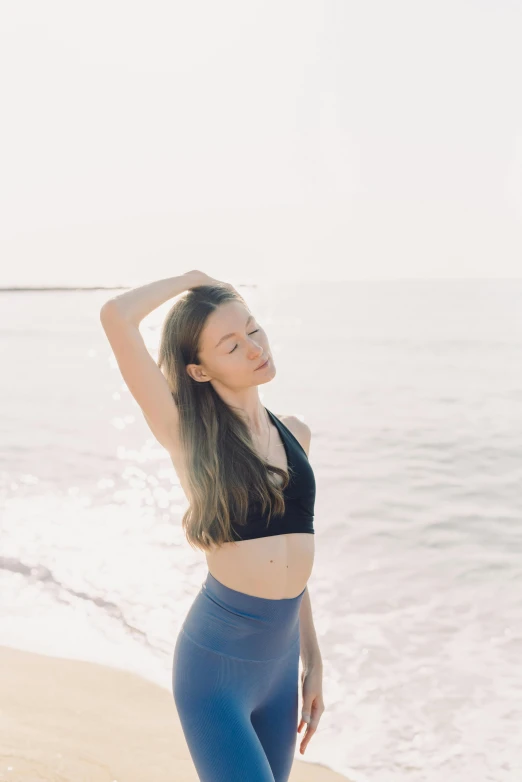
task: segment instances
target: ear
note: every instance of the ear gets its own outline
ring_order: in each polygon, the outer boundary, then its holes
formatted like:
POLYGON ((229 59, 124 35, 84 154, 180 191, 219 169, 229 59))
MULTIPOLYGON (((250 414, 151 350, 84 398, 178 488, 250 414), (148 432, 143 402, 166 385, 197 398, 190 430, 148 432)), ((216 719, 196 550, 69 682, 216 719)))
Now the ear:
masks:
POLYGON ((185 367, 187 372, 192 379, 198 382, 208 382, 210 379, 208 375, 203 370, 200 365, 196 364, 189 364, 185 367))

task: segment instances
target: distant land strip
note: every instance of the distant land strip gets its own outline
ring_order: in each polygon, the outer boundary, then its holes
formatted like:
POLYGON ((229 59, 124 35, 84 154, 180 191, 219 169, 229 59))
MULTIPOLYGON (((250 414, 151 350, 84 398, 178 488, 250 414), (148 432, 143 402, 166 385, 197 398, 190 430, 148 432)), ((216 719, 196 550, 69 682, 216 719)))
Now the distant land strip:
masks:
MULTIPOLYGON (((87 291, 110 290, 119 290, 130 289, 138 286, 134 285, 132 286, 115 285, 111 286, 68 286, 38 287, 36 286, 0 287, 0 293, 9 292, 44 292, 73 291, 87 291)), ((237 287, 257 287, 257 284, 251 283, 239 283, 237 287)))
POLYGON ((106 290, 111 290, 124 289, 131 286, 75 286, 37 287, 35 286, 31 287, 23 286, 19 287, 0 287, 0 292, 45 292, 68 291, 83 291, 106 290))

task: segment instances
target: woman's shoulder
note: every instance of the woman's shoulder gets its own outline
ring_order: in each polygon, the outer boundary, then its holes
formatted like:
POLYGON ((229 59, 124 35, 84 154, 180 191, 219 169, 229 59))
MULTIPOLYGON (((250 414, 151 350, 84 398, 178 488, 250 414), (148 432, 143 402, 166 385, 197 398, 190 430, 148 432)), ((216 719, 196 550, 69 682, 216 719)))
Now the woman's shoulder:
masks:
POLYGON ((301 445, 307 454, 308 456, 311 439, 311 432, 310 427, 306 424, 302 418, 295 415, 281 414, 275 414, 277 418, 288 428, 301 445))

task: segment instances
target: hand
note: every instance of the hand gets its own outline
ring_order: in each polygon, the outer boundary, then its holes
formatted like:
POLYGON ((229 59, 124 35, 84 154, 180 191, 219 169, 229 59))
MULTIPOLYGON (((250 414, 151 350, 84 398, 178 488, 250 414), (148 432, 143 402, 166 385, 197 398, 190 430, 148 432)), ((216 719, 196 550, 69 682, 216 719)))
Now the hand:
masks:
POLYGON ((302 685, 302 718, 297 729, 299 733, 305 723, 307 728, 300 746, 300 753, 304 754, 307 745, 317 728, 321 716, 325 709, 322 693, 322 668, 312 668, 308 670, 303 670, 301 677, 302 685))
POLYGON ((186 274, 190 279, 189 289, 202 285, 223 285, 231 290, 235 290, 231 284, 219 280, 211 277, 203 272, 198 270, 192 270, 186 273, 186 274))

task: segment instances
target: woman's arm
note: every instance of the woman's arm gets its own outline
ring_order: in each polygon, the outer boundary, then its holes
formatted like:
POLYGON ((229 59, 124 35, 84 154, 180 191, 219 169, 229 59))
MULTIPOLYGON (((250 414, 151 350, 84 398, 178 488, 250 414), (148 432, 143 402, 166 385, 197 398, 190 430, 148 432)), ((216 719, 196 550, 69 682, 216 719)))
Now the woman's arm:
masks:
POLYGON ((325 707, 323 696, 323 666, 313 623, 308 586, 303 596, 300 611, 300 626, 301 656, 303 667, 301 676, 302 696, 302 709, 301 718, 296 731, 300 733, 305 724, 306 730, 300 745, 300 753, 304 754, 308 743, 316 731, 325 707))
POLYGON ((151 431, 161 445, 171 452, 179 448, 179 422, 178 411, 166 378, 149 352, 139 329, 139 325, 143 318, 163 303, 195 285, 199 284, 200 273, 195 270, 179 276, 163 279, 129 290, 105 302, 100 310, 100 320, 113 351, 123 378, 132 395, 140 407, 151 431))
POLYGON ((178 276, 161 279, 130 290, 116 296, 107 301, 101 308, 101 312, 117 307, 118 314, 136 327, 150 313, 164 303, 192 287, 198 283, 198 277, 201 273, 196 270, 193 270, 178 276))
POLYGON ((300 651, 303 668, 306 672, 312 669, 318 669, 322 671, 322 659, 314 626, 312 614, 311 603, 308 586, 303 595, 301 602, 299 615, 300 623, 300 651))
MULTIPOLYGON (((302 598, 300 608, 300 635, 301 655, 304 671, 309 670, 313 668, 322 670, 322 661, 314 626, 309 591, 307 586, 302 598)), ((311 429, 306 423, 295 416, 284 416, 284 423, 288 425, 294 435, 298 440, 308 457, 311 443, 311 429)))

